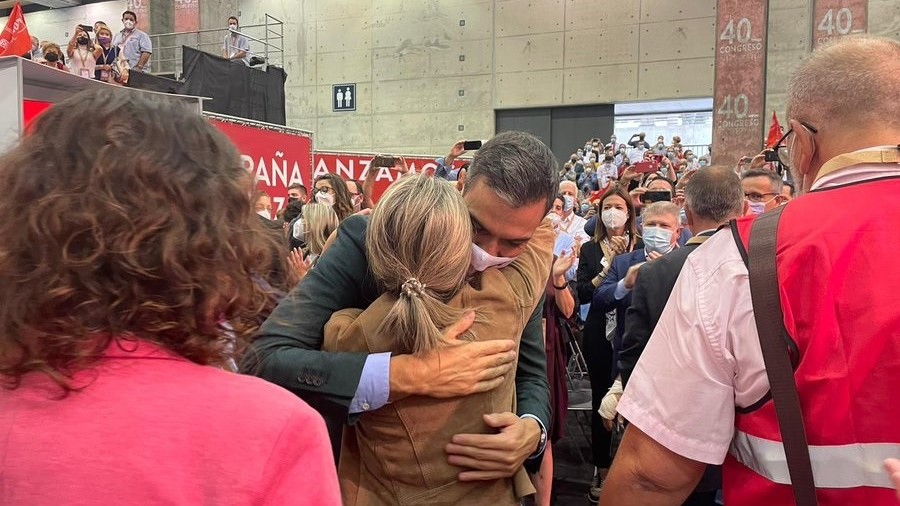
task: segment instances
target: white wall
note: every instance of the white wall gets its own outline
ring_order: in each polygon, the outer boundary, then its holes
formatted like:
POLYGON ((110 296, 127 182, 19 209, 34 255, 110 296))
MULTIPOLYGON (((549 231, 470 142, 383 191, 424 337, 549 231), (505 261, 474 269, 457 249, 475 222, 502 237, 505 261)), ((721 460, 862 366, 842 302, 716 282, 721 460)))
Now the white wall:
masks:
MULTIPOLYGON (((62 9, 54 9, 25 14, 25 20, 30 34, 37 37, 42 41, 52 41, 64 47, 68 42, 76 25, 81 24, 93 25, 97 21, 104 21, 115 31, 121 29, 121 14, 126 8, 126 0, 115 0, 62 9)), ((7 18, 0 18, 0 26, 5 26, 7 18)))

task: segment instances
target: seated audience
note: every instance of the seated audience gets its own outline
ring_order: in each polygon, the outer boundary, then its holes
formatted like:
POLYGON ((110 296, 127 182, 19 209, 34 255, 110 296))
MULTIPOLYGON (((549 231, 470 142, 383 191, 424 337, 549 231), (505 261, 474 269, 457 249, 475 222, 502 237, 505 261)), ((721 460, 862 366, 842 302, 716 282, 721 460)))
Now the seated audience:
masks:
POLYGON ((254 279, 267 270, 277 247, 253 215, 252 182, 231 142, 202 116, 163 95, 130 93, 106 87, 76 95, 41 114, 26 137, 0 160, 0 210, 5 218, 0 224, 0 388, 0 432, 3 436, 0 502, 7 504, 193 504, 276 505, 339 504, 339 491, 323 419, 314 410, 283 389, 257 379, 224 371, 233 354, 242 352, 272 294, 254 279))

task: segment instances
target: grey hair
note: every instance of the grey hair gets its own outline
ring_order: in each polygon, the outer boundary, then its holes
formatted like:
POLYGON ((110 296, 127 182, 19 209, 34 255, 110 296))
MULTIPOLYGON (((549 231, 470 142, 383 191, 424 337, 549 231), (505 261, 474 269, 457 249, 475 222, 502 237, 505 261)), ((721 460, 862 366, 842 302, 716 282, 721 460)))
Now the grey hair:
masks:
POLYGON ((529 133, 512 131, 498 134, 484 144, 474 156, 467 174, 467 182, 464 192, 469 190, 477 180, 484 178, 487 185, 507 204, 512 207, 519 207, 545 201, 546 211, 550 209, 559 189, 559 178, 557 162, 552 152, 540 139, 529 133))
POLYGON ((689 180, 685 187, 685 203, 692 213, 703 219, 721 224, 732 218, 738 217, 743 213, 744 197, 739 178, 731 168, 719 166, 712 166, 699 171, 689 180))
POLYGON ((645 223, 650 216, 657 216, 665 214, 673 215, 676 219, 676 225, 681 227, 681 210, 678 205, 671 202, 659 201, 661 202, 654 202, 643 207, 642 219, 645 223))
POLYGON ((867 35, 845 37, 814 52, 793 76, 788 87, 788 118, 810 122, 815 126, 822 124, 839 124, 846 128, 860 125, 889 123, 900 126, 900 85, 897 77, 900 73, 900 42, 887 38, 867 35))
POLYGON ((780 194, 784 183, 781 177, 776 173, 772 171, 764 169, 751 169, 744 172, 741 177, 741 181, 749 178, 760 177, 768 178, 772 193, 780 194))

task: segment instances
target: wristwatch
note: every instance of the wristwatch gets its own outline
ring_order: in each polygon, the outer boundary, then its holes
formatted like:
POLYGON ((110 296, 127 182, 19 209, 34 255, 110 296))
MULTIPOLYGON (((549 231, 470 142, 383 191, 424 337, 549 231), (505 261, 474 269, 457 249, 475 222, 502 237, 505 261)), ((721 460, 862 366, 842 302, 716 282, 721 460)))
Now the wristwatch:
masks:
POLYGON ((533 454, 527 458, 531 459, 535 458, 541 455, 544 451, 546 447, 548 436, 545 426, 537 416, 529 414, 524 414, 519 417, 522 419, 530 418, 536 421, 539 427, 541 432, 537 449, 533 454))

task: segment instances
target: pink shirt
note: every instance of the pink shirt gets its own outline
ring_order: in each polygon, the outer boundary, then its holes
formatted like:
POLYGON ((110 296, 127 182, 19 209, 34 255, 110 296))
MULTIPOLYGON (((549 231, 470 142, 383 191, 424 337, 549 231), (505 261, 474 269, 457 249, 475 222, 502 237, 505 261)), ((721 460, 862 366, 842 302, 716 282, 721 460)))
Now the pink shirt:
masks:
POLYGON ((45 505, 160 504, 187 505, 340 505, 340 496, 330 444, 322 417, 291 393, 259 379, 196 364, 152 344, 124 342, 125 351, 113 343, 97 365, 76 375, 76 384, 86 386, 62 399, 50 397, 60 392, 44 374, 30 373, 17 390, 0 389, 0 504, 40 506, 45 505))
MULTIPOLYGON (((708 464, 722 464, 733 437, 735 407, 750 407, 768 393, 769 387, 752 308, 748 272, 730 231, 723 230, 713 236, 688 257, 657 325, 634 371, 618 407, 618 412, 654 440, 679 455, 708 464)), ((882 165, 860 165, 842 169, 815 182, 813 189, 830 187, 874 178, 900 175, 900 169, 889 169, 882 165)))

